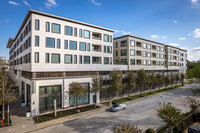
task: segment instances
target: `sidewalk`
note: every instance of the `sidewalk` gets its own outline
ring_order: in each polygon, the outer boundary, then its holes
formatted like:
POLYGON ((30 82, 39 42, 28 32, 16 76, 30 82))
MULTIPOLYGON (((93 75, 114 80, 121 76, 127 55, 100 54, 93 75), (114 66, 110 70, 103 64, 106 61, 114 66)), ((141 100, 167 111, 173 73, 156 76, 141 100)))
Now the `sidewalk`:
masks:
POLYGON ((74 120, 83 118, 89 116, 97 114, 105 111, 108 107, 104 105, 100 104, 98 104, 96 105, 102 107, 100 108, 89 111, 84 112, 72 115, 60 118, 45 122, 37 124, 36 125, 38 130, 44 128, 55 125, 65 122, 72 121, 74 120))
POLYGON ((24 133, 32 131, 37 129, 37 128, 33 121, 31 117, 27 118, 25 115, 25 114, 28 109, 27 107, 21 107, 20 104, 22 102, 18 101, 14 103, 11 103, 10 106, 10 111, 12 115, 12 117, 13 125, 11 126, 0 128, 0 133, 24 133))

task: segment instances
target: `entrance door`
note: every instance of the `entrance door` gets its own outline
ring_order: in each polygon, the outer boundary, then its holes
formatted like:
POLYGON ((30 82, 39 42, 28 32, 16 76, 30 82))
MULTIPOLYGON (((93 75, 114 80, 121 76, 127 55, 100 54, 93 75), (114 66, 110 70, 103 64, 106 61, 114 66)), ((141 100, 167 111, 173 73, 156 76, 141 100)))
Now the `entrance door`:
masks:
POLYGON ((27 92, 26 90, 27 94, 27 101, 26 105, 29 106, 30 104, 30 85, 26 84, 26 86, 27 92))

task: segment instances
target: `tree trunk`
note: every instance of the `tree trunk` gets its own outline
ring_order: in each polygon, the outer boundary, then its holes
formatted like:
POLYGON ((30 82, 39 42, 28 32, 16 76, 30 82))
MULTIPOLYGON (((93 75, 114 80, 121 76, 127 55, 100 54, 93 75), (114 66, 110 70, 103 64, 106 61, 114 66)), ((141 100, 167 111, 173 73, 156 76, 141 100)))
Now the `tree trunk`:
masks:
POLYGON ((2 118, 4 121, 5 117, 5 105, 3 101, 2 110, 2 118))
POLYGON ((128 99, 129 101, 130 97, 130 92, 131 94, 130 90, 131 91, 129 87, 128 99))
POLYGON ((95 108, 96 108, 97 96, 95 91, 95 99, 96 97, 95 104, 95 108))
POLYGON ((152 88, 152 84, 151 83, 150 92, 151 93, 152 88))

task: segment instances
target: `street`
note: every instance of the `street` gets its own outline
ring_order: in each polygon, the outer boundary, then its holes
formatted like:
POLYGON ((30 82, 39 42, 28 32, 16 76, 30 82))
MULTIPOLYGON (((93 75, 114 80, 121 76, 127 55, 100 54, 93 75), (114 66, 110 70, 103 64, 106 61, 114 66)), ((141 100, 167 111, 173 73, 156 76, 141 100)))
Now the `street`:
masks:
POLYGON ((188 96, 193 96, 192 91, 191 93, 191 88, 196 88, 200 85, 186 85, 180 89, 174 90, 172 90, 166 93, 163 93, 140 99, 132 101, 127 102, 127 107, 125 110, 114 113, 115 112, 109 112, 109 111, 101 113, 88 117, 85 118, 67 122, 49 127, 33 132, 36 133, 63 133, 61 132, 70 133, 86 132, 89 133, 107 133, 112 132, 112 127, 116 124, 120 122, 127 122, 133 124, 137 126, 144 131, 148 128, 152 128, 156 129, 164 125, 164 124, 161 119, 159 119, 156 115, 155 107, 164 102, 166 103, 170 102, 178 107, 182 112, 186 112, 189 111, 189 107, 185 99, 188 96))

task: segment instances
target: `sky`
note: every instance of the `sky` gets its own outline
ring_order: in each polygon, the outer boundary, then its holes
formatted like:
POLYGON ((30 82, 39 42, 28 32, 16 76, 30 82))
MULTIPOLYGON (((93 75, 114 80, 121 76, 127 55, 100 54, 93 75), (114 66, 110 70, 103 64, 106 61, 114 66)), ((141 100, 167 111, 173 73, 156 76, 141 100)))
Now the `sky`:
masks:
POLYGON ((169 45, 175 46, 184 49, 188 50, 188 59, 191 61, 200 60, 200 0, 1 0, 0 3, 0 56, 9 57, 9 51, 6 47, 9 37, 14 37, 19 29, 29 9, 32 9, 55 15, 72 19, 96 25, 114 30, 114 37, 129 34, 148 39, 169 45))

